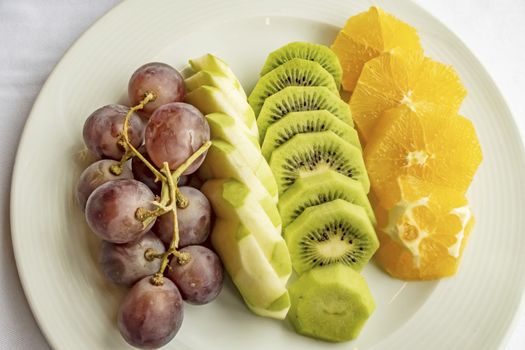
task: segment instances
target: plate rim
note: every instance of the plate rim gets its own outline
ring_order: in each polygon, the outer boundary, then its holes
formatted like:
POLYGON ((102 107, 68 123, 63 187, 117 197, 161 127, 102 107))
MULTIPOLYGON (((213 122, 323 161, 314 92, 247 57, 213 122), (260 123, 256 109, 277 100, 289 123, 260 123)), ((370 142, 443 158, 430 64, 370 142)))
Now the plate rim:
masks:
MULTIPOLYGON (((11 239, 17 271, 24 295, 30 307, 33 316, 45 339, 52 348, 57 348, 57 344, 36 306, 37 300, 30 294, 27 273, 23 273, 22 261, 24 257, 20 245, 16 243, 21 235, 17 234, 15 215, 18 211, 14 201, 18 201, 15 195, 18 182, 21 165, 21 145, 26 142, 28 135, 27 129, 35 117, 36 112, 43 100, 50 83, 75 49, 89 39, 89 34, 97 28, 100 23, 126 7, 132 4, 134 0, 124 0, 111 8, 98 18, 85 30, 80 34, 59 59, 46 79, 33 103, 25 122, 17 147, 13 169, 11 173, 11 179, 9 207, 10 211, 9 216, 10 221, 11 239)), ((426 9, 415 0, 406 1, 418 10, 430 17, 440 25, 441 29, 451 35, 477 65, 482 71, 486 77, 491 89, 496 92, 495 98, 500 100, 504 109, 504 113, 510 116, 509 120, 514 138, 517 143, 521 166, 525 167, 525 150, 524 141, 513 112, 509 105, 498 84, 484 65, 465 42, 448 26, 439 18, 426 9)), ((500 349, 507 344, 516 327, 518 316, 525 312, 525 282, 521 287, 521 294, 517 301, 518 305, 499 343, 500 349)), ((374 5, 380 6, 379 2, 371 0, 374 5)), ((239 2, 243 0, 233 0, 239 2)))

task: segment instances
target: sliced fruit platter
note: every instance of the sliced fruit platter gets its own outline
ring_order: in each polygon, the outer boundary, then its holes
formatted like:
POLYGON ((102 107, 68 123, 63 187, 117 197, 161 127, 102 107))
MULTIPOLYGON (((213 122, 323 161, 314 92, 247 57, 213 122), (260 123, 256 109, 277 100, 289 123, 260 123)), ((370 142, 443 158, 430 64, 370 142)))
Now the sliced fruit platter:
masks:
POLYGON ((374 6, 367 11, 350 17, 330 46, 296 40, 275 49, 256 73, 258 81, 248 94, 235 74, 235 68, 210 52, 189 60, 189 67, 179 67, 185 76, 167 63, 148 62, 132 73, 128 86, 129 105, 111 104, 99 108, 87 118, 82 133, 87 152, 98 158, 82 172, 76 187, 77 202, 92 232, 102 240, 98 264, 109 281, 129 289, 121 302, 115 325, 127 343, 139 348, 158 348, 170 342, 178 332, 184 319, 184 303, 203 305, 212 302, 222 291, 224 278, 229 278, 252 314, 290 322, 297 333, 329 342, 342 342, 356 339, 375 309, 374 295, 360 271, 373 260, 391 277, 403 280, 433 280, 455 275, 475 221, 465 194, 483 158, 473 123, 457 113, 467 92, 454 68, 425 56, 416 29, 374 6))

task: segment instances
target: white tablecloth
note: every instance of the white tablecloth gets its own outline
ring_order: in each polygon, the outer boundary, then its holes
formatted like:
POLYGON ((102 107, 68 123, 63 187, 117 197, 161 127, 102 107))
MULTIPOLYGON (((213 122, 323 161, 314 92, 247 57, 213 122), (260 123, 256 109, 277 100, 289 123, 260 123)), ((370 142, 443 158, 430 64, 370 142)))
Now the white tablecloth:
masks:
MULTIPOLYGON (((21 288, 16 269, 11 246, 9 214, 10 179, 16 150, 22 129, 33 102, 50 72, 66 50, 87 27, 119 1, 114 0, 0 0, 0 124, 0 222, 2 226, 0 246, 0 350, 25 349, 37 350, 49 348, 32 315, 21 288)), ((525 136, 525 104, 522 99, 525 88, 525 0, 418 0, 420 4, 439 18, 462 38, 485 65, 496 81, 508 101, 522 132, 525 136)), ((507 347, 508 350, 525 349, 525 310, 521 312, 507 347)))

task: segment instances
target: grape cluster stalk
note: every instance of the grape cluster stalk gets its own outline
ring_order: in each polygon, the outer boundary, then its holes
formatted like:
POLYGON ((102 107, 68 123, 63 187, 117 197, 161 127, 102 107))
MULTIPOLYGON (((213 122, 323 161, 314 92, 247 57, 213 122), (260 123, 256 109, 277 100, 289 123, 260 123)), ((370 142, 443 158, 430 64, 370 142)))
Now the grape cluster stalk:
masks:
POLYGON ((157 217, 165 214, 171 212, 173 216, 173 235, 168 249, 164 253, 160 253, 149 247, 144 253, 146 260, 151 261, 155 259, 161 259, 161 264, 159 269, 150 279, 150 283, 156 286, 160 286, 164 284, 164 272, 169 263, 169 259, 172 255, 176 257, 178 264, 183 265, 187 263, 191 257, 189 253, 185 252, 179 252, 178 247, 180 238, 179 233, 177 213, 177 208, 186 208, 189 202, 180 191, 177 184, 179 179, 183 174, 200 156, 206 152, 211 145, 211 141, 206 142, 175 170, 171 171, 167 162, 164 162, 162 169, 158 169, 152 164, 134 147, 130 141, 128 131, 130 118, 133 113, 141 110, 149 103, 155 101, 156 97, 153 92, 146 92, 143 99, 136 105, 129 109, 124 121, 123 128, 120 138, 119 143, 124 149, 124 154, 118 164, 114 164, 109 170, 115 175, 120 175, 122 172, 122 167, 127 161, 133 157, 137 157, 156 177, 155 182, 160 181, 162 185, 160 199, 153 202, 156 207, 153 211, 140 207, 135 213, 136 218, 143 223, 144 227, 149 226, 157 217))

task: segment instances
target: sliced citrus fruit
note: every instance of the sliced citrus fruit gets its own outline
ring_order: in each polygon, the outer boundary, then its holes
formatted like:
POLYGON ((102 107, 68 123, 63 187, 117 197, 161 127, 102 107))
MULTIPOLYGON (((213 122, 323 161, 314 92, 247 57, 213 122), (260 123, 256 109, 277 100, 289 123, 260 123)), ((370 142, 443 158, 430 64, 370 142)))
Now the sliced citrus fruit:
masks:
POLYGON ((435 61, 424 56, 419 52, 414 50, 408 51, 396 48, 369 61, 365 64, 350 101, 351 110, 359 132, 364 141, 368 141, 376 122, 384 111, 395 106, 404 105, 416 112, 431 110, 437 107, 457 112, 461 103, 466 95, 466 91, 454 69, 450 66, 435 61))
POLYGON ((380 247, 375 256, 380 266, 390 274, 395 277, 407 280, 426 280, 450 276, 456 273, 460 260, 468 238, 474 224, 474 219, 468 205, 467 199, 462 193, 446 187, 437 186, 410 176, 398 177, 397 186, 392 192, 391 202, 397 196, 395 204, 381 202, 392 206, 386 210, 383 205, 374 205, 378 221, 378 236, 380 240, 380 247))
POLYGON ((433 184, 450 187, 462 193, 466 192, 482 159, 482 153, 474 127, 471 121, 454 113, 441 109, 423 110, 416 112, 406 106, 400 106, 386 111, 379 121, 364 150, 364 158, 373 190, 382 202, 388 196, 395 184, 396 178, 401 175, 411 175, 433 184))
POLYGON ((369 60, 395 47, 400 47, 410 50, 422 51, 417 33, 414 28, 376 7, 372 7, 367 11, 349 18, 344 27, 339 33, 331 47, 338 57, 343 69, 343 75, 342 85, 345 91, 353 91, 364 64, 369 60))

